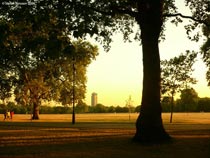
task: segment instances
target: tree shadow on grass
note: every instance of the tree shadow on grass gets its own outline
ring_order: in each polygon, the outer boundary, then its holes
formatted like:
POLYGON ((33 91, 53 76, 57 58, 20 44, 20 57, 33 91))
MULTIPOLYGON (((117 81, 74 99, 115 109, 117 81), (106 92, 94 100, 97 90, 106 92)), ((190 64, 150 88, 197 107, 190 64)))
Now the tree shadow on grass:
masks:
POLYGON ((0 158, 67 158, 121 158, 184 158, 188 157, 193 158, 209 158, 210 152, 210 134, 209 125, 199 126, 201 128, 199 129, 193 126, 188 128, 183 127, 176 129, 177 126, 172 126, 168 132, 173 138, 173 143, 153 144, 144 145, 132 142, 132 138, 135 132, 135 128, 130 128, 130 125, 112 124, 107 123, 103 124, 92 123, 90 124, 79 124, 75 126, 69 126, 69 123, 52 123, 54 122, 46 123, 40 122, 38 123, 6 123, 0 123, 0 158))
MULTIPOLYGON (((33 143, 29 144, 17 144, 6 146, 0 146, 0 152, 1 158, 5 157, 22 158, 38 157, 47 158, 65 158, 70 157, 79 158, 83 157, 88 158, 137 158, 141 157, 146 158, 184 158, 188 157, 192 158, 196 158, 200 157, 204 158, 208 158, 210 154, 210 138, 198 137, 182 137, 174 135, 173 143, 167 144, 156 144, 144 145, 131 142, 131 136, 107 136, 91 136, 71 137, 67 137, 61 140, 58 138, 50 138, 46 141, 41 140, 37 137, 37 141, 41 141, 37 144, 33 143)), ((25 141, 30 141, 29 139, 25 141)))

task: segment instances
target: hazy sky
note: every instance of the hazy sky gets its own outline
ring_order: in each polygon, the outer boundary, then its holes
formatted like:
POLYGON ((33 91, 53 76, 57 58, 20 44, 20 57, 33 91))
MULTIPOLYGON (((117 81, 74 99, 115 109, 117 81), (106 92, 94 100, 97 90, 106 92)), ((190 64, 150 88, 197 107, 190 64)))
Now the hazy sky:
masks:
MULTIPOLYGON (((98 103, 102 103, 102 104, 107 106, 111 105, 116 106, 116 105, 125 106, 127 100, 131 95, 133 102, 134 106, 141 104, 142 82, 143 73, 142 70, 142 48, 139 44, 139 42, 125 43, 123 42, 121 34, 118 34, 112 38, 113 40, 111 49, 107 54, 100 45, 99 55, 96 60, 92 62, 88 68, 87 77, 88 77, 86 98, 86 102, 89 106, 91 103, 91 93, 94 92, 98 93, 98 103)), ((169 59, 180 54, 185 52, 185 50, 199 50, 200 46, 203 41, 201 39, 200 43, 192 42, 187 39, 185 31, 182 25, 180 25, 177 27, 172 24, 168 23, 166 33, 166 41, 159 43, 160 53, 161 59, 169 59)), ((194 75, 197 78, 198 82, 194 87, 198 93, 200 97, 210 97, 210 87, 207 87, 207 83, 205 78, 205 74, 206 68, 204 64, 201 60, 198 60, 195 66, 195 70, 194 75)))

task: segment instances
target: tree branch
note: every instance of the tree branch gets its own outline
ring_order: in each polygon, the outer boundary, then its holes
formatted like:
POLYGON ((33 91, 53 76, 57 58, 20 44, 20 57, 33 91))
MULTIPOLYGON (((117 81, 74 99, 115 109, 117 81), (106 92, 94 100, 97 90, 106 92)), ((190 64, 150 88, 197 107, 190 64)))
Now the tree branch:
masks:
POLYGON ((88 9, 90 9, 101 14, 109 16, 114 16, 115 14, 115 13, 111 11, 109 12, 98 9, 92 7, 88 7, 88 9))
POLYGON ((110 11, 105 11, 92 7, 88 7, 88 9, 90 9, 101 14, 109 16, 115 16, 117 14, 126 14, 131 16, 132 17, 137 17, 137 15, 138 13, 134 11, 127 9, 121 9, 115 6, 111 6, 110 9, 110 11))
POLYGON ((177 14, 163 14, 163 17, 175 17, 179 16, 186 19, 190 19, 194 21, 199 23, 204 24, 207 26, 210 26, 210 24, 208 23, 204 20, 197 19, 191 16, 187 16, 180 13, 175 13, 177 14))
POLYGON ((121 9, 117 7, 113 7, 111 8, 114 13, 117 14, 126 14, 131 16, 132 17, 136 18, 138 14, 139 13, 128 9, 121 9))

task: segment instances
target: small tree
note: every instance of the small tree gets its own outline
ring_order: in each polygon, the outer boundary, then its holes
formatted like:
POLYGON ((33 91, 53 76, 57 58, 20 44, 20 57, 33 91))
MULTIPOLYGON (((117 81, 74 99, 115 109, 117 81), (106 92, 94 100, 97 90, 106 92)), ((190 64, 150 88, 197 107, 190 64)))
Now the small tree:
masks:
POLYGON ((172 123, 173 110, 174 106, 174 95, 182 89, 188 87, 188 84, 195 84, 196 82, 195 78, 192 77, 192 73, 193 69, 192 67, 195 61, 196 57, 196 53, 194 52, 187 51, 186 54, 181 54, 180 56, 176 57, 173 58, 169 60, 165 60, 161 61, 161 65, 162 69, 161 73, 162 79, 162 86, 161 90, 162 94, 166 94, 170 95, 171 99, 171 110, 170 123, 172 123))
POLYGON ((131 94, 128 99, 126 101, 126 106, 129 110, 129 122, 131 118, 130 119, 131 116, 130 115, 133 102, 131 96, 131 94))

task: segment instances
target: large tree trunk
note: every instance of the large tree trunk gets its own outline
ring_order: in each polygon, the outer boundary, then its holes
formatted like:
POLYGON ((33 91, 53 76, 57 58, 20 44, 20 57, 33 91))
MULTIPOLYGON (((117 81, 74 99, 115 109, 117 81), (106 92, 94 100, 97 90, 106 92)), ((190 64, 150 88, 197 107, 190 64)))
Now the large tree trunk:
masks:
POLYGON ((161 0, 139 0, 138 3, 139 11, 139 15, 137 19, 141 29, 141 34, 143 53, 143 87, 141 109, 140 114, 137 120, 136 125, 136 133, 134 137, 134 141, 147 142, 159 142, 169 140, 170 136, 166 132, 163 126, 162 121, 161 113, 160 92, 160 58, 159 54, 158 41, 161 29, 162 23, 162 4, 161 0))
POLYGON ((32 120, 38 120, 39 118, 39 104, 34 103, 33 106, 33 111, 32 120))

